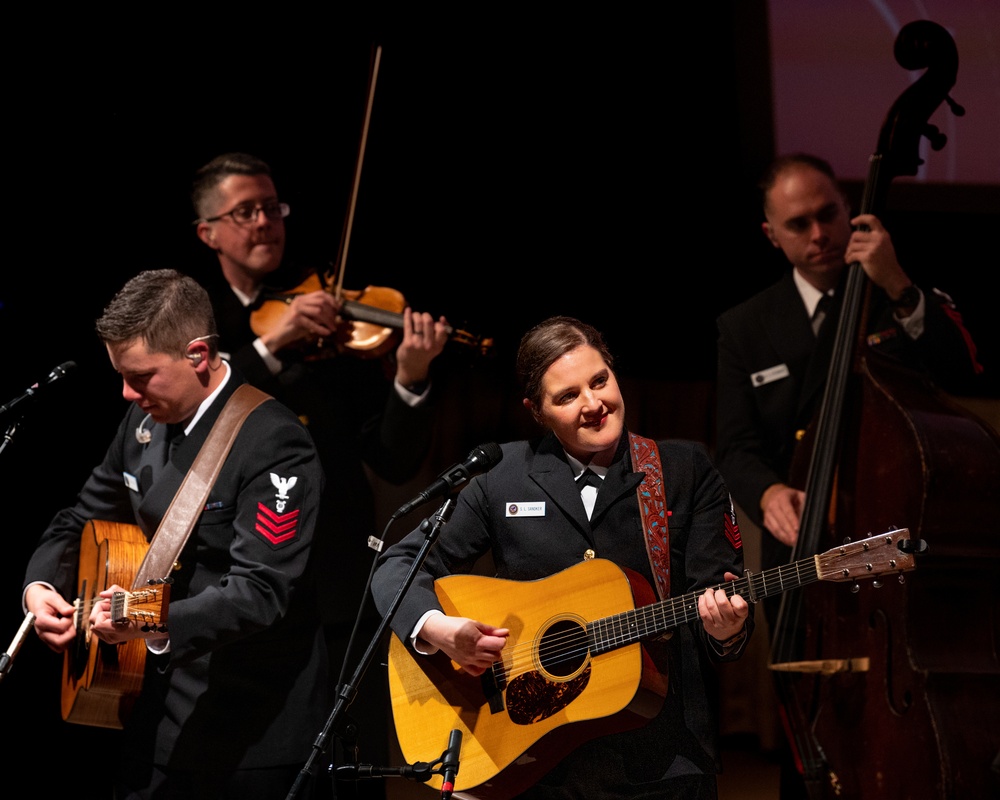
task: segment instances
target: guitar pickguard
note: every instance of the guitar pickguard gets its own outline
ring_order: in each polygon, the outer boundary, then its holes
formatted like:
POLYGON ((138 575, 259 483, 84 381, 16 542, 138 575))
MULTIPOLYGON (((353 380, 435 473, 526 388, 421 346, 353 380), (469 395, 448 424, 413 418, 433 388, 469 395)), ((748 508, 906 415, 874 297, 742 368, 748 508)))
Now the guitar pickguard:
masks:
POLYGON ((507 690, 507 701, 508 713, 512 722, 521 725, 534 724, 555 715, 582 694, 589 682, 591 671, 589 664, 582 673, 569 681, 561 682, 548 680, 539 673, 534 671, 523 674, 513 680, 507 690))

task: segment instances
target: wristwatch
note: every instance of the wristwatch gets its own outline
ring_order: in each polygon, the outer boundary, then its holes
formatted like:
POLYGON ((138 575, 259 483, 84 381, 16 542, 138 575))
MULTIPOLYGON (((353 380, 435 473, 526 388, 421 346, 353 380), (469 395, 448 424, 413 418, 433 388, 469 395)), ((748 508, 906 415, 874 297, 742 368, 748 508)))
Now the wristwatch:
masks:
POLYGON ((911 284, 903 290, 898 298, 890 301, 890 305, 896 308, 915 308, 919 303, 921 296, 920 290, 915 284, 911 284))

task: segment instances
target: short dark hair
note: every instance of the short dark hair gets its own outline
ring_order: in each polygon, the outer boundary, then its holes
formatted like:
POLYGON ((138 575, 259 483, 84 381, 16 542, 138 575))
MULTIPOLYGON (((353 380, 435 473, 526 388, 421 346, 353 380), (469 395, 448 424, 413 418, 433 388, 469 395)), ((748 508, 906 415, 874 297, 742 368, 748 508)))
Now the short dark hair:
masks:
POLYGON ((762 207, 766 210, 768 192, 773 188, 781 174, 793 167, 802 166, 814 169, 827 176, 837 185, 837 179, 832 167, 829 162, 817 156, 802 152, 798 152, 780 156, 773 160, 765 170, 758 184, 758 189, 760 190, 762 207))
POLYGON ((579 346, 589 345, 599 352, 609 369, 613 369, 613 358, 600 332, 592 326, 570 316, 553 316, 534 326, 521 339, 516 358, 516 372, 524 395, 536 409, 540 404, 542 380, 546 371, 558 358, 579 346))
POLYGON ((130 279, 112 299, 95 325, 97 333, 104 344, 115 346, 142 340, 150 352, 182 356, 193 339, 205 337, 212 357, 217 354, 217 329, 209 296, 206 290, 192 278, 172 269, 160 269, 142 272, 130 279))
POLYGON ((210 202, 216 187, 229 175, 265 175, 271 178, 271 169, 266 162, 250 154, 238 152, 232 152, 218 156, 197 170, 192 183, 191 198, 192 206, 196 217, 201 219, 211 215, 210 202))

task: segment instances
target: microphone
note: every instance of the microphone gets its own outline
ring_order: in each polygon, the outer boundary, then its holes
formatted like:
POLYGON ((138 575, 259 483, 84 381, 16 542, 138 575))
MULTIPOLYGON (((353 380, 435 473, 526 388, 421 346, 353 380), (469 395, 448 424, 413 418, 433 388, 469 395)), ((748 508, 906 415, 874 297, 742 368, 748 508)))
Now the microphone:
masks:
POLYGON ((441 800, 449 800, 454 790, 454 782, 459 771, 459 759, 463 735, 461 730, 455 729, 450 733, 448 747, 443 756, 442 765, 443 782, 441 792, 441 800))
POLYGON ((34 384, 17 397, 0 407, 0 417, 16 408, 20 404, 36 397, 42 390, 76 370, 77 366, 74 361, 67 361, 54 368, 44 380, 34 384))
POLYGON ((398 509, 392 516, 392 520, 398 519, 432 498, 446 494, 464 484, 473 477, 489 470, 502 460, 502 450, 496 443, 490 442, 474 448, 463 462, 454 465, 441 473, 432 484, 398 509))
POLYGON ((12 642, 9 651, 3 653, 0 657, 0 679, 1 681, 6 673, 11 669, 13 660, 16 656, 25 638, 31 629, 36 617, 34 613, 28 612, 12 642))

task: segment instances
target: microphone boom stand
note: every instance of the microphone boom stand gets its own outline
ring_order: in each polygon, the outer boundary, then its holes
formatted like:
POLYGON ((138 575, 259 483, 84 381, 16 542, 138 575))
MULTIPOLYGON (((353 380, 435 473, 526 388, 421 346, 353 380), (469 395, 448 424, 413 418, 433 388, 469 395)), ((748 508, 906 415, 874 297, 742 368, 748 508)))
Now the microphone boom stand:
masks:
MULTIPOLYGON (((331 732, 341 716, 355 699, 358 685, 374 658, 381 640, 401 604, 403 597, 413 581, 444 525, 449 520, 454 508, 455 501, 453 496, 449 496, 431 518, 424 519, 419 528, 425 533, 424 541, 415 557, 405 578, 388 608, 350 680, 338 687, 338 692, 334 707, 323 729, 314 743, 311 755, 299 773, 285 800, 293 800, 308 780, 312 778, 319 758, 327 749, 331 732)), ((432 768, 436 762, 417 762, 412 765, 396 768, 360 767, 347 767, 348 772, 356 772, 357 777, 400 776, 425 782, 438 771, 432 768)))

